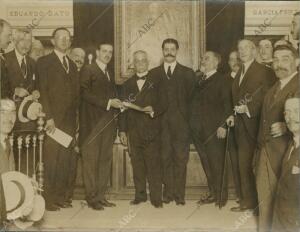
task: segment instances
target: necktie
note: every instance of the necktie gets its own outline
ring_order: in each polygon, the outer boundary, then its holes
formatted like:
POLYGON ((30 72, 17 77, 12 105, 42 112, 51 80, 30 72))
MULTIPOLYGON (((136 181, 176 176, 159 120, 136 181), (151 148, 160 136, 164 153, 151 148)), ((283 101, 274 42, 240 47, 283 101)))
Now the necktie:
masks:
POLYGON ((24 78, 26 79, 27 71, 27 69, 25 61, 25 57, 23 57, 21 63, 21 70, 24 78))
POLYGON ((279 80, 276 84, 275 93, 274 91, 273 99, 275 100, 277 97, 281 89, 281 83, 279 80))
POLYGON ((66 56, 63 56, 63 65, 64 67, 66 72, 68 73, 69 69, 68 71, 68 65, 67 61, 66 56))
POLYGON ((167 71, 167 75, 169 79, 171 78, 172 74, 171 70, 171 66, 169 66, 167 71))
POLYGON ((109 82, 110 80, 110 78, 106 67, 105 69, 105 75, 107 78, 109 82))
POLYGON ((146 80, 147 75, 145 75, 141 77, 138 76, 138 80, 146 80))

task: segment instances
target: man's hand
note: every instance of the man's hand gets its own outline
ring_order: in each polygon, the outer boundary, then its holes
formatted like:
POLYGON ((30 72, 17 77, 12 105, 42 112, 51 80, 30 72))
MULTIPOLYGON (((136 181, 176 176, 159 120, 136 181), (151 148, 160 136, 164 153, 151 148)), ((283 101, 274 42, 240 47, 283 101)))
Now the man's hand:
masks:
POLYGON ((247 105, 238 105, 240 106, 235 106, 234 109, 235 112, 241 114, 249 112, 248 111, 248 109, 247 105))
POLYGON ((147 106, 143 108, 143 109, 146 114, 150 114, 154 112, 152 106, 147 106))
POLYGON ((54 120, 53 119, 49 119, 49 121, 48 119, 45 126, 45 130, 50 133, 53 134, 54 132, 56 127, 55 126, 54 120))
POLYGON ((127 146, 127 137, 125 132, 120 132, 119 135, 121 143, 125 146, 127 146))
POLYGON ((17 96, 22 98, 29 95, 29 92, 25 89, 21 87, 16 87, 15 90, 14 94, 17 96))
POLYGON ((234 116, 232 115, 230 116, 226 119, 226 122, 227 126, 232 127, 234 126, 234 116))
POLYGON ((226 138, 226 129, 222 128, 224 127, 219 127, 217 131, 217 137, 218 139, 222 139, 226 138))
POLYGON ((119 108, 124 108, 123 104, 119 99, 115 98, 116 99, 111 99, 110 106, 114 108, 121 109, 119 108))
POLYGON ((285 123, 283 122, 277 122, 272 124, 270 129, 270 133, 272 137, 278 137, 284 135, 287 131, 287 127, 285 123))

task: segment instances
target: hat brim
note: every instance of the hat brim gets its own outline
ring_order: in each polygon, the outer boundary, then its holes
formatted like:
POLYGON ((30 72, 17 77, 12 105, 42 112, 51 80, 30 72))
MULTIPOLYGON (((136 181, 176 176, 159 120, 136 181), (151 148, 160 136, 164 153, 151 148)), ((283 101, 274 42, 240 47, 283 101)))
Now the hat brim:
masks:
POLYGON ((31 212, 28 216, 27 219, 31 221, 37 221, 41 220, 44 214, 45 210, 45 202, 44 198, 40 195, 36 194, 34 198, 33 204, 33 208, 31 212))
POLYGON ((22 191, 22 200, 21 204, 17 204, 20 206, 10 212, 7 212, 7 218, 8 220, 12 220, 25 216, 29 215, 31 212, 33 207, 34 195, 34 189, 31 181, 29 177, 20 172, 14 171, 9 171, 11 172, 6 172, 2 174, 2 180, 4 189, 4 193, 5 201, 8 203, 15 201, 19 203, 20 199, 11 199, 15 197, 15 194, 11 193, 9 189, 5 187, 9 185, 9 182, 19 183, 19 185, 25 191, 22 191))

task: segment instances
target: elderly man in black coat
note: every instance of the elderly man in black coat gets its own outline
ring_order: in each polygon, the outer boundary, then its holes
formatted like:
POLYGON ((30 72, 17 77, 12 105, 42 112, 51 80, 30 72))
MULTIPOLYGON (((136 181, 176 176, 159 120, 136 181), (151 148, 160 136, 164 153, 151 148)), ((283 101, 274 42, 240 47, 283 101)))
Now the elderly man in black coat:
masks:
POLYGON ((231 113, 232 109, 231 102, 231 82, 216 70, 221 60, 220 55, 215 52, 207 51, 204 55, 201 64, 204 75, 195 90, 191 106, 191 111, 190 122, 194 144, 200 157, 207 178, 211 196, 206 199, 200 200, 199 203, 214 203, 224 205, 227 198, 227 193, 226 182, 223 186, 223 197, 220 199, 221 188, 223 176, 222 169, 223 171, 225 149, 226 125, 224 122, 231 113))
POLYGON ((234 129, 237 147, 241 184, 241 193, 240 206, 232 208, 231 210, 240 212, 249 209, 253 209, 257 208, 257 196, 255 184, 255 179, 252 167, 254 152, 257 145, 257 137, 262 105, 264 97, 267 91, 274 83, 276 78, 274 72, 269 68, 255 61, 256 51, 256 46, 252 41, 244 39, 238 42, 238 48, 239 56, 242 62, 242 65, 236 76, 232 85, 232 97, 235 114, 230 116, 227 121, 228 126, 235 125, 234 129))
POLYGON ((122 99, 141 108, 142 111, 136 110, 130 108, 123 113, 120 118, 120 139, 124 145, 128 137, 128 145, 133 171, 133 177, 135 185, 135 198, 130 204, 138 204, 147 200, 146 183, 148 179, 150 194, 150 198, 151 202, 154 207, 162 207, 162 190, 161 169, 162 171, 160 145, 161 121, 162 115, 165 111, 167 106, 166 98, 164 98, 164 87, 160 78, 152 75, 148 70, 148 60, 146 52, 139 50, 134 53, 134 62, 136 74, 123 84, 122 99))

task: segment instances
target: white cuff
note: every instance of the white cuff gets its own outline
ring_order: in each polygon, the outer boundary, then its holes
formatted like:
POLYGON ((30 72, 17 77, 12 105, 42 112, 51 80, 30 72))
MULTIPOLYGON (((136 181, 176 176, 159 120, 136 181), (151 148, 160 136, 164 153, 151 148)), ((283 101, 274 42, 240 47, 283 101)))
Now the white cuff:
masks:
POLYGON ((154 117, 154 113, 153 110, 150 114, 150 117, 153 118, 154 117))
POLYGON ((246 112, 245 112, 248 117, 248 118, 252 118, 251 117, 247 104, 246 106, 246 112))
POLYGON ((109 99, 106 109, 108 112, 110 110, 111 104, 111 99, 109 99))

